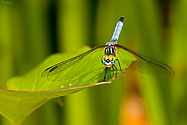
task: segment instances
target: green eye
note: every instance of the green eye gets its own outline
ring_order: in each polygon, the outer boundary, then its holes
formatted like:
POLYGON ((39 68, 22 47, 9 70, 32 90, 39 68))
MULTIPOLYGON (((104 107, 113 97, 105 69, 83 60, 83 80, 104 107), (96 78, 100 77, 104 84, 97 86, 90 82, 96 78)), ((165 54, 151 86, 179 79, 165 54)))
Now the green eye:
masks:
POLYGON ((110 62, 113 64, 115 64, 115 60, 114 60, 110 62))
POLYGON ((105 64, 105 62, 102 58, 102 64, 105 64))

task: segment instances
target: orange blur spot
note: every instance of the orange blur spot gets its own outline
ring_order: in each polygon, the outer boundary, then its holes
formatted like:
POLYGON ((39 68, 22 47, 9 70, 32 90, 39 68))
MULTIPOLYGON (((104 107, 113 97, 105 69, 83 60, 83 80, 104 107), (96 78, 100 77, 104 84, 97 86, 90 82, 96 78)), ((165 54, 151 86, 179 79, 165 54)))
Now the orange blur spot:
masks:
POLYGON ((124 102, 121 109, 121 121, 120 119, 121 124, 119 125, 149 125, 149 124, 144 108, 142 101, 140 97, 134 94, 134 95, 129 96, 125 102, 124 100, 124 102))

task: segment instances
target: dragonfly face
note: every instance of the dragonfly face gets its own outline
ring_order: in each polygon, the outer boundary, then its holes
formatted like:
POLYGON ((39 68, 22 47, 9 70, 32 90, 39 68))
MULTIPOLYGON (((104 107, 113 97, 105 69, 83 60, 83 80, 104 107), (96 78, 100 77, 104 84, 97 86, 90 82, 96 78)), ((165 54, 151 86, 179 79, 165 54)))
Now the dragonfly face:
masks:
POLYGON ((102 62, 106 67, 110 67, 115 64, 116 59, 115 58, 113 55, 109 55, 108 57, 108 55, 104 55, 102 58, 102 62))

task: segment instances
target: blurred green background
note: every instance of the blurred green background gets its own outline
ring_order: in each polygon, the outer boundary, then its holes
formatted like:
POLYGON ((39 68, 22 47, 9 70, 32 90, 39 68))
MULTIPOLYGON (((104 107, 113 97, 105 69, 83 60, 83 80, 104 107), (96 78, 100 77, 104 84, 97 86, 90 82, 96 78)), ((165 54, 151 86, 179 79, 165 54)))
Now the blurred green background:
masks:
MULTIPOLYGON (((170 79, 161 77, 158 75, 152 76, 134 72, 129 72, 122 76, 111 84, 89 88, 72 95, 52 100, 30 115, 23 123, 23 125, 109 125, 187 125, 187 119, 187 56, 186 52, 187 46, 187 0, 89 0, 4 0, 0 0, 0 63, 1 67, 0 72, 0 88, 6 89, 6 82, 10 77, 24 74, 39 64, 48 56, 53 53, 60 52, 73 52, 86 45, 93 47, 104 44, 110 40, 116 23, 120 16, 124 16, 124 26, 119 39, 118 43, 122 45, 145 54, 150 57, 157 59, 172 66, 175 71, 175 77, 170 79)), ((0 121, 0 125, 10 125, 9 121, 1 116, 0 121)))

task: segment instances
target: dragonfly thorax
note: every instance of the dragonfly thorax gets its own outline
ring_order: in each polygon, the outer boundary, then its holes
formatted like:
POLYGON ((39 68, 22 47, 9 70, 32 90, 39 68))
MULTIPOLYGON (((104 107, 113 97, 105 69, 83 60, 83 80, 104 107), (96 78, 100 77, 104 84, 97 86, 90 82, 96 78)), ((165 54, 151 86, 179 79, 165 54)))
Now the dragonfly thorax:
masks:
POLYGON ((114 55, 112 56, 116 57, 116 50, 115 46, 106 46, 105 49, 104 54, 109 56, 110 55, 114 55))

